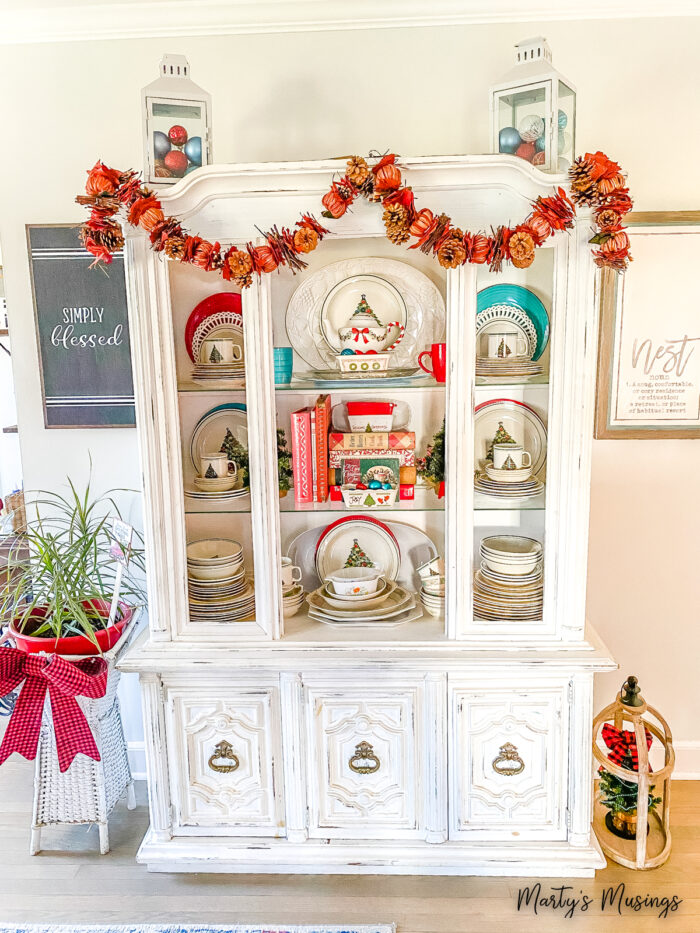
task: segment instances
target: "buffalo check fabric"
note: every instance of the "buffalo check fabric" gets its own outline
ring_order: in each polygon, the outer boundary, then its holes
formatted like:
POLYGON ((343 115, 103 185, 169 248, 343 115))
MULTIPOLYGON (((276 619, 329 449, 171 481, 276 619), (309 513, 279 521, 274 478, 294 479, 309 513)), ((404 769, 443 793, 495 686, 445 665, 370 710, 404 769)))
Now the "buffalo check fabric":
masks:
MULTIPOLYGON (((622 766, 627 758, 631 759, 632 765, 631 770, 638 771, 638 753, 635 735, 633 731, 618 729, 606 722, 603 726, 601 733, 603 740, 610 751, 608 757, 613 763, 622 766)), ((647 751, 651 746, 653 738, 649 730, 645 728, 647 751)))
POLYGON ((106 695, 108 664, 103 658, 86 658, 71 662, 56 654, 50 656, 28 654, 18 649, 8 648, 0 651, 0 696, 7 694, 23 683, 0 748, 0 765, 15 751, 32 761, 36 756, 45 698, 48 690, 54 727, 60 772, 66 771, 78 753, 82 753, 98 762, 100 756, 88 723, 75 697, 80 696, 96 699, 106 695))

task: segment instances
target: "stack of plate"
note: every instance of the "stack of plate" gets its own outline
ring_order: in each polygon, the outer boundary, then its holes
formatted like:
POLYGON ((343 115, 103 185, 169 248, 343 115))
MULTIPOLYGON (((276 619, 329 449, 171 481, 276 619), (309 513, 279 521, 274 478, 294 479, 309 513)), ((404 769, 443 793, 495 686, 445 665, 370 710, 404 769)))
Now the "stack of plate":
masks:
POLYGON ((305 594, 303 588, 298 583, 287 590, 283 590, 283 615, 285 619, 293 617, 298 611, 305 599, 305 594))
POLYGON ((373 627, 391 627, 422 618, 422 608, 416 604, 415 595, 392 581, 381 578, 377 591, 369 595, 340 595, 336 593, 330 580, 306 597, 310 617, 336 627, 354 626, 373 627))
POLYGON ((255 607, 254 584, 246 579, 242 548, 238 542, 227 539, 206 539, 190 543, 187 548, 187 558, 190 616, 193 621, 210 622, 234 622, 253 618, 255 607))
POLYGON ((476 376, 503 377, 539 375, 543 372, 543 364, 522 356, 520 357, 510 357, 503 359, 495 359, 476 357, 476 376))
MULTIPOLYGON (((527 479, 519 479, 515 482, 493 479, 489 473, 482 473, 476 472, 474 483, 475 490, 484 494, 495 497, 508 499, 515 498, 531 498, 540 495, 544 489, 544 484, 532 475, 527 479)), ((499 470, 498 473, 505 473, 508 471, 499 470)))
POLYGON ((486 538, 481 542, 480 551, 482 560, 480 569, 476 571, 474 579, 474 612, 476 617, 488 621, 537 621, 542 619, 543 595, 542 545, 533 539, 521 536, 503 535, 486 538))
POLYGON ((245 379, 245 365, 242 360, 229 363, 212 363, 196 362, 192 374, 193 381, 202 384, 209 384, 224 383, 230 387, 243 387, 245 379))

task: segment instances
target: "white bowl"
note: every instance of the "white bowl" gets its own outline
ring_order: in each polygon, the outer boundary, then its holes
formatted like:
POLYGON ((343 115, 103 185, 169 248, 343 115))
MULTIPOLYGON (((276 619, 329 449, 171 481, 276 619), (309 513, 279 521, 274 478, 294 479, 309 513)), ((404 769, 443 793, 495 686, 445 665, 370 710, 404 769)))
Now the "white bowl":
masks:
POLYGON ((527 561, 509 561, 506 559, 496 559, 489 555, 484 554, 483 557, 487 567, 496 573, 507 575, 513 575, 517 576, 530 574, 538 567, 540 558, 536 556, 527 561))
POLYGON ((205 581, 227 581, 239 574, 236 572, 242 568, 242 561, 235 564, 230 564, 206 566, 196 565, 188 565, 188 576, 196 580, 205 581))
POLYGON ((209 565, 236 562, 242 557, 242 548, 239 542, 231 539, 212 538, 195 541, 187 545, 187 559, 189 564, 202 564, 209 565))
POLYGON ((329 574, 326 580, 332 582, 335 593, 339 595, 369 595, 375 593, 378 587, 381 576, 381 569, 365 567, 343 567, 329 574))
POLYGON ((542 553, 542 544, 538 541, 529 537, 512 535, 497 535, 483 538, 480 546, 482 553, 488 553, 501 558, 526 559, 535 556, 539 557, 542 553))
POLYGON ((424 590, 429 593, 436 594, 444 594, 445 588, 445 576, 439 575, 433 575, 433 576, 422 579, 422 585, 424 590))

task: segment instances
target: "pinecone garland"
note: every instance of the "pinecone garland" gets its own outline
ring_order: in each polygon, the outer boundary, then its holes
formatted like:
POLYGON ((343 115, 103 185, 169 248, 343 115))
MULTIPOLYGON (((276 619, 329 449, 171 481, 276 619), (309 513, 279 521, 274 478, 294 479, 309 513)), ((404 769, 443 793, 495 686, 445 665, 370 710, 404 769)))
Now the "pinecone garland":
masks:
POLYGON ((409 217, 408 210, 401 204, 394 203, 386 206, 382 218, 385 225, 387 236, 394 244, 399 245, 409 239, 409 217))
POLYGON ((597 186, 593 178, 592 171, 593 167, 591 163, 583 157, 578 157, 569 170, 569 175, 572 191, 571 197, 574 203, 584 206, 589 206, 595 202, 598 194, 597 186))
POLYGON ((526 268, 530 266, 534 260, 535 256, 535 244, 532 236, 528 233, 524 231, 517 231, 510 236, 508 243, 508 249, 513 265, 517 268, 526 268))
POLYGON ((367 179, 370 173, 368 164, 364 158, 356 156, 349 159, 347 165, 346 177, 352 184, 359 188, 363 186, 367 179))
POLYGON ((299 253, 308 253, 314 250, 318 243, 318 233, 313 229, 306 227, 302 227, 294 231, 293 240, 294 246, 299 253))

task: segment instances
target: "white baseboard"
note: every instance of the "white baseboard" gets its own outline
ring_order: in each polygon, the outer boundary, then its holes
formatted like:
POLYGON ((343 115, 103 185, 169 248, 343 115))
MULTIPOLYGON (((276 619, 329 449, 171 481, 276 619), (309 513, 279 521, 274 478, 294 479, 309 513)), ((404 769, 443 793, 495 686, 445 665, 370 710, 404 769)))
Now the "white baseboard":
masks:
POLYGON ((700 780, 700 741, 681 741, 674 742, 674 746, 676 757, 676 762, 673 777, 674 779, 691 780, 700 780))
POLYGON ((130 768, 134 780, 146 780, 145 749, 145 743, 142 741, 128 741, 127 748, 130 768))

